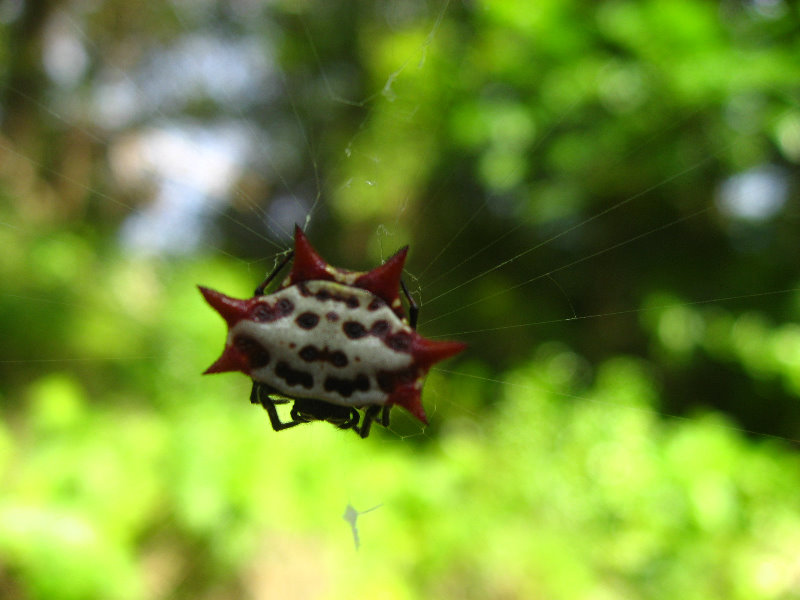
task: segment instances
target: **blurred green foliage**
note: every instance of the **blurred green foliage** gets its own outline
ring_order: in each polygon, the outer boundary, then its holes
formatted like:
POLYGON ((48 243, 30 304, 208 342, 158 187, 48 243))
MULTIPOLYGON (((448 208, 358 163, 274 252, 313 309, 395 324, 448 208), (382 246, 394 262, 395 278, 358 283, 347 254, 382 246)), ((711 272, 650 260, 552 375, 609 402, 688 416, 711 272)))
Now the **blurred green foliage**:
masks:
MULTIPOLYGON (((660 389, 647 362, 621 356, 596 366, 591 383, 586 382, 587 361, 560 343, 544 344, 498 386, 485 379, 479 366, 465 366, 461 377, 434 373, 425 394, 435 425, 421 438, 375 432, 368 442, 319 424, 279 435, 270 431, 265 414, 249 405, 243 377, 198 378, 220 342, 223 326, 202 304, 191 283, 211 279, 246 290, 250 274, 215 260, 199 260, 173 266, 170 278, 112 308, 55 299, 39 310, 18 299, 10 314, 36 314, 43 332, 60 323, 66 330, 45 367, 32 358, 5 367, 30 383, 7 388, 24 406, 4 409, 1 446, 0 553, 3 557, 4 589, 13 597, 49 598, 296 597, 349 598, 355 593, 387 598, 588 597, 786 598, 795 596, 800 522, 797 512, 800 459, 783 444, 750 439, 716 414, 665 423, 656 411, 660 389), (349 502, 360 508, 383 504, 357 521, 363 548, 357 553, 342 514, 349 502), (486 411, 486 396, 499 393, 497 411, 486 411), (114 331, 102 345, 102 330, 114 331), (91 361, 71 361, 69 353, 91 361)), ((64 237, 65 252, 78 259, 61 285, 91 302, 137 272, 159 268, 151 262, 105 256, 99 266, 77 238, 64 237)), ((655 328, 677 331, 697 330, 692 343, 704 343, 701 313, 676 303, 645 313, 655 328), (677 319, 691 324, 665 329, 663 321, 677 319)), ((747 327, 716 313, 705 328, 731 361, 747 361, 730 338, 748 335, 733 329, 747 327)), ((776 353, 764 363, 797 374, 790 328, 765 341, 776 353)), ((36 250, 23 252, 31 281, 49 281, 49 270, 36 265, 36 250)), ((680 356, 689 343, 672 333, 663 348, 680 356)))
POLYGON ((669 598, 800 599, 798 439, 800 380, 797 166, 800 161, 800 12, 787 2, 622 1, 385 2, 129 4, 112 0, 101 4, 0 3, 0 597, 17 599, 298 598, 669 598), (426 430, 397 410, 390 431, 377 428, 367 441, 319 423, 274 434, 263 411, 249 405, 246 377, 199 377, 223 344, 224 326, 196 293, 198 282, 238 296, 248 295, 286 244, 267 220, 288 196, 308 217, 314 243, 334 264, 363 269, 410 242, 409 283, 422 301, 422 333, 468 340, 470 353, 430 374, 423 397, 432 423, 426 430), (233 120, 268 149, 249 157, 199 250, 182 255, 135 253, 120 242, 120 231, 154 202, 157 178, 138 178, 118 166, 133 157, 136 137, 171 127, 201 128, 233 120), (199 80, 186 86, 176 49, 210 39, 226 49, 247 40, 271 73, 239 97, 199 80), (722 188, 733 176, 767 167, 788 184, 787 200, 771 216, 749 220, 721 209, 722 188), (49 43, 78 38, 85 54, 84 69, 59 77, 49 43), (108 115, 126 108, 116 93, 127 86, 136 91, 133 115, 116 123, 108 115), (379 506, 358 518, 359 551, 343 512, 379 506))

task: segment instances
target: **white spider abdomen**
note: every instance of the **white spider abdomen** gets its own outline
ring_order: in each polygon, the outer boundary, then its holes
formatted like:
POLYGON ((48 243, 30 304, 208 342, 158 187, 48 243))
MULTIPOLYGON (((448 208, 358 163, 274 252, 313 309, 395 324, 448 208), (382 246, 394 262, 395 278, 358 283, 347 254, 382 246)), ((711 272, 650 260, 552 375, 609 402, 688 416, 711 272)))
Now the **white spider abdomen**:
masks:
POLYGON ((338 283, 318 280, 293 285, 261 298, 265 306, 264 321, 242 319, 229 330, 228 344, 241 347, 257 358, 250 372, 251 378, 289 396, 312 398, 346 406, 383 405, 391 393, 396 376, 409 370, 413 363, 410 345, 411 329, 387 304, 368 291, 338 283))

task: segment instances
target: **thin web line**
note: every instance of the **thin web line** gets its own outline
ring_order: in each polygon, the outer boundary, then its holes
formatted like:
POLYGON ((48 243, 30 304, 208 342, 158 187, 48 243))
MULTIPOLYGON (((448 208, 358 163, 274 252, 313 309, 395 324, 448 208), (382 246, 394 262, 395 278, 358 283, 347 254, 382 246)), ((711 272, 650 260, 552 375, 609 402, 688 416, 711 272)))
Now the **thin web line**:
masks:
MULTIPOLYGON (((499 263, 493 267, 482 272, 427 301, 430 304, 443 297, 499 269, 540 248, 562 237, 567 234, 588 224, 611 212, 620 208, 662 186, 706 164, 723 152, 730 145, 710 155, 693 165, 631 196, 616 203, 611 206, 543 241, 521 252, 514 256, 499 263)), ((602 252, 591 255, 595 256, 602 252)))
MULTIPOLYGON (((695 217, 708 211, 710 207, 706 207, 695 212, 640 234, 621 242, 612 245, 602 250, 598 251, 522 282, 480 299, 439 315, 422 323, 424 325, 435 321, 474 305, 485 301, 544 278, 548 277, 552 274, 566 269, 616 249, 695 217)), ((469 281, 477 279, 476 277, 469 281)), ((462 284, 456 287, 462 287, 462 284)), ((428 301, 428 304, 433 301, 428 301)))
POLYGON ((437 335, 425 336, 431 339, 474 334, 479 333, 494 332, 512 329, 569 322, 634 314, 667 309, 718 303, 799 292, 800 288, 787 289, 730 296, 708 299, 656 305, 632 309, 587 315, 576 316, 560 319, 554 319, 487 328, 460 331, 437 335))
MULTIPOLYGON (((428 282, 427 285, 432 285, 471 260, 487 251, 501 241, 526 225, 526 221, 520 221, 490 242, 482 246, 474 252, 428 282)), ((569 108, 562 113, 540 138, 528 153, 531 154, 546 140, 550 137, 575 109, 580 102, 576 100, 569 108)), ((651 145, 654 140, 673 130, 677 125, 673 124, 668 128, 654 133, 631 150, 625 153, 624 157, 616 161, 617 165, 651 145)), ((463 227, 445 246, 428 266, 419 274, 420 279, 430 267, 443 253, 463 232, 463 227)), ((702 110, 698 108, 679 120, 683 123, 702 110)), ((475 212, 482 210, 494 196, 489 196, 479 208, 475 212)), ((517 167, 505 180, 516 174, 521 167, 517 167)))

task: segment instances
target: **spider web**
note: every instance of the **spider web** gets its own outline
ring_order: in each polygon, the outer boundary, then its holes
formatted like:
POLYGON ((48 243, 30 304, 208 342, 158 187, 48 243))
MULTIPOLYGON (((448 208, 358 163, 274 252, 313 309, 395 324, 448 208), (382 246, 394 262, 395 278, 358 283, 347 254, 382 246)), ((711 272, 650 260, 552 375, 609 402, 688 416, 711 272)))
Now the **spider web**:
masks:
MULTIPOLYGON (((150 131, 137 132, 139 152, 153 155, 120 165, 135 172, 131 177, 156 179, 161 192, 149 206, 137 208, 99 190, 93 190, 104 201, 134 210, 121 229, 122 243, 129 249, 161 253, 194 251, 197 244, 225 253, 202 233, 208 211, 229 222, 235 230, 277 250, 288 247, 292 222, 313 225, 319 209, 323 209, 331 184, 320 180, 317 149, 304 130, 301 112, 275 55, 259 56, 264 47, 253 47, 250 38, 234 47, 225 47, 220 39, 193 36, 163 51, 168 68, 159 73, 152 64, 139 65, 132 75, 113 61, 107 61, 107 74, 99 79, 95 118, 101 125, 132 117, 124 112, 136 113, 133 98, 142 101, 162 124, 150 131), (266 88, 270 77, 280 82, 296 120, 290 126, 299 130, 305 147, 302 154, 312 165, 315 189, 300 193, 284 175, 272 146, 241 107, 248 95, 270 95, 266 88), (207 128, 184 124, 181 115, 166 114, 159 106, 186 101, 180 88, 186 84, 207 85, 206 93, 218 95, 229 106, 234 119, 207 128), (233 173, 247 167, 245 154, 258 148, 258 142, 266 142, 255 163, 267 167, 268 178, 276 180, 281 196, 266 209, 250 196, 233 173), (245 207, 236 216, 227 210, 227 196, 232 195, 245 207), (226 79, 214 86, 208 81, 211 75, 226 74, 226 79), (186 81, 166 79, 186 69, 186 81), (215 57, 219 64, 208 66, 201 62, 215 57), (233 70, 230 66, 244 59, 246 63, 233 70), (156 82, 144 84, 149 75, 156 82)), ((578 314, 555 274, 608 253, 715 210, 711 203, 683 216, 590 251, 572 261, 543 271, 470 303, 456 302, 442 309, 443 299, 516 262, 527 260, 538 251, 647 196, 651 192, 719 158, 706 155, 655 184, 602 209, 509 256, 490 257, 487 268, 471 270, 481 256, 526 224, 523 218, 443 272, 429 275, 454 243, 469 233, 471 226, 507 200, 492 193, 476 208, 456 213, 455 230, 442 237, 438 253, 417 273, 409 272, 419 296, 425 297, 425 315, 421 327, 527 285, 549 280, 562 296, 571 316, 545 321, 524 319, 516 323, 463 329, 450 335, 467 335, 538 326, 554 322, 605 318, 640 312, 640 308, 626 308, 597 314, 578 314), (428 288, 459 268, 469 275, 461 282, 428 296, 428 288)), ((414 114, 420 108, 412 96, 398 102, 397 82, 409 71, 428 69, 427 55, 451 6, 447 2, 429 8, 421 20, 429 24, 422 42, 394 55, 394 67, 373 93, 357 100, 340 95, 320 59, 314 36, 302 18, 303 36, 316 61, 327 98, 333 103, 368 109, 358 129, 364 129, 373 117, 369 108, 382 100, 389 108, 398 107, 392 117, 413 133, 415 127, 414 114)), ((53 46, 73 49, 65 55, 78 63, 98 48, 76 16, 62 10, 53 20, 53 46)), ((394 221, 382 222, 375 235, 384 257, 405 240, 389 243, 396 236, 406 206, 398 207, 394 221)), ((745 292, 735 297, 706 298, 675 305, 683 306, 790 293, 794 289, 745 292)), ((45 105, 45 110, 57 120, 76 126, 87 136, 100 140, 91 130, 71 120, 72 108, 61 110, 45 105)), ((54 50, 44 55, 54 76, 69 80, 71 66, 59 63, 54 50)), ((373 188, 376 197, 382 194, 383 181, 366 176, 360 181, 346 180, 345 186, 359 185, 373 188)), ((176 5, 169 10, 187 31, 191 30, 191 10, 176 5)), ((340 162, 347 162, 362 133, 356 132, 342 150, 340 162)), ((573 109, 567 108, 556 123, 567 119, 573 109)), ((513 170, 500 179, 512 180, 519 175, 513 170)), ((426 217, 424 207, 416 217, 417 223, 426 217)), ((385 162, 382 156, 370 156, 373 163, 385 162)), ((543 132, 539 140, 546 141, 553 132, 543 132)), ((14 147, 6 146, 7 151, 16 155, 14 147)))
MULTIPOLYGON (((23 97, 23 101, 45 109, 58 122, 105 141, 96 124, 115 132, 108 151, 114 177, 127 177, 118 190, 155 186, 154 200, 145 205, 93 183, 88 185, 62 169, 43 164, 3 138, 2 151, 67 186, 82 186, 101 208, 127 211, 120 229, 119 242, 128 252, 149 254, 168 263, 175 255, 209 252, 244 264, 256 284, 290 245, 291 224, 299 222, 312 234, 358 210, 373 210, 377 224, 368 235, 352 230, 336 251, 357 249, 359 260, 330 262, 363 269, 409 242, 413 254, 406 277, 422 306, 420 329, 424 336, 467 340, 475 349, 501 347, 516 334, 526 341, 533 338, 553 360, 583 360, 559 342, 549 342, 551 326, 580 328, 590 323, 631 323, 675 310, 684 315, 693 308, 709 305, 737 312, 737 306, 768 298, 796 296, 797 288, 756 288, 744 281, 738 294, 704 289, 687 298, 656 298, 648 303, 612 293, 610 307, 587 311, 578 300, 583 269, 612 269, 621 252, 636 252, 637 244, 656 239, 665 257, 683 258, 671 248, 672 233, 685 225, 710 234, 714 219, 727 219, 735 226, 752 209, 758 214, 750 223, 768 223, 766 208, 742 204, 742 185, 780 186, 785 174, 754 170, 750 181, 720 178, 733 189, 727 196, 710 194, 706 205, 665 212, 655 221, 637 225, 637 205, 659 200, 659 192, 718 162, 735 148, 735 139, 712 155, 689 153, 671 172, 633 191, 566 217, 539 221, 514 194, 534 187, 521 164, 493 172, 494 189, 473 191, 470 201, 450 196, 426 203, 394 197, 398 189, 421 193, 422 186, 398 186, 391 150, 368 143, 377 123, 391 124, 413 138, 427 123, 421 113, 432 110, 413 83, 426 70, 445 69, 433 48, 453 33, 450 20, 460 8, 443 1, 391 15, 393 27, 413 29, 413 35, 379 58, 386 63, 380 79, 370 82, 364 95, 348 98, 345 72, 324 60, 325 41, 311 18, 298 17, 297 45, 313 55, 323 96, 332 106, 353 108, 359 114, 332 149, 316 139, 295 80, 282 64, 275 45, 260 43, 248 36, 233 46, 226 37, 193 33, 152 53, 152 60, 127 64, 112 57, 105 60, 91 122, 75 106, 23 97), (196 85, 228 107, 229 115, 209 126, 186 116, 197 110, 181 90, 196 85), (267 125, 253 116, 258 97, 287 102, 293 119, 267 125), (534 288, 543 305, 506 314, 496 311, 508 297, 534 288), (629 231, 613 239, 603 239, 600 222, 617 219, 632 222, 629 231), (440 220, 447 216, 432 239, 416 239, 414 231, 436 232, 424 223, 440 220), (147 122, 121 135, 114 122, 147 122), (280 140, 302 140, 302 146, 287 150, 280 140), (381 197, 391 198, 389 211, 375 202, 381 197), (311 178, 297 165, 310 164, 311 178), (478 240, 468 252, 464 239, 478 240), (253 258, 253 246, 264 248, 253 258)), ((503 374, 519 362, 508 356, 496 364, 498 374, 468 359, 436 370, 423 398, 433 421, 448 419, 492 436, 486 418, 510 389, 555 395, 565 402, 586 403, 691 422, 694 418, 646 405, 553 387, 552 379, 503 374), (459 381, 481 381, 479 403, 461 401, 459 381)), ((86 12, 65 10, 54 19, 56 46, 75 63, 100 48, 90 35, 86 12)), ((438 438, 395 410, 390 435, 368 440, 373 445, 411 447, 415 438, 438 438)), ((547 130, 537 132, 531 152, 558 137, 580 107, 578 100, 565 102, 547 130)), ((168 14, 188 33, 196 22, 207 22, 212 5, 168 5, 168 14)), ((321 424, 292 430, 293 443, 313 451, 324 446, 321 424)), ((360 477, 347 490, 359 506, 392 505, 385 498, 372 496, 360 477)), ((431 200, 461 176, 458 165, 442 166, 443 180, 428 193, 431 200)), ((620 153, 617 162, 657 148, 657 134, 639 146, 620 153)), ((70 70, 52 49, 50 70, 69 84, 70 70)), ((417 160, 405 176, 426 182, 426 166, 417 160)), ((149 361, 148 357, 107 355, 106 361, 149 361)), ((792 436, 759 429, 757 436, 793 441, 792 436)), ((52 298, 26 297, 35 306, 64 303, 52 298)), ((28 225, 23 221, 1 223, 7 229, 23 232, 28 225)), ((352 506, 345 497, 334 500, 336 514, 352 506)), ((740 432, 747 429, 723 420, 713 426, 740 432)), ((692 120, 696 113, 680 114, 673 127, 692 120)), ((231 388, 246 398, 245 385, 231 388)))

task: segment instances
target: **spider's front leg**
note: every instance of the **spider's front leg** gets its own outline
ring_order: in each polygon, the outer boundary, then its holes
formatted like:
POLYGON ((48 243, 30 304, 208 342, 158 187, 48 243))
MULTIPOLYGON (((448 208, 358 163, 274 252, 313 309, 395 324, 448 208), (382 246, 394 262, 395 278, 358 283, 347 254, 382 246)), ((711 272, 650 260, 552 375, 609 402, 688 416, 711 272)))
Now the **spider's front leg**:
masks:
POLYGON ((276 400, 270 396, 271 388, 258 383, 254 381, 251 391, 250 401, 254 404, 261 404, 267 412, 274 431, 280 431, 300 424, 307 421, 295 420, 285 423, 281 421, 277 411, 276 404, 283 404, 289 401, 281 399, 276 400))
POLYGON ((265 289, 275 277, 288 263, 294 257, 294 251, 290 251, 280 262, 259 286, 255 290, 254 296, 259 296, 264 295, 265 289))
POLYGON ((404 281, 401 278, 400 282, 401 288, 409 304, 409 324, 412 329, 416 330, 419 312, 419 305, 415 302, 408 289, 404 281))

